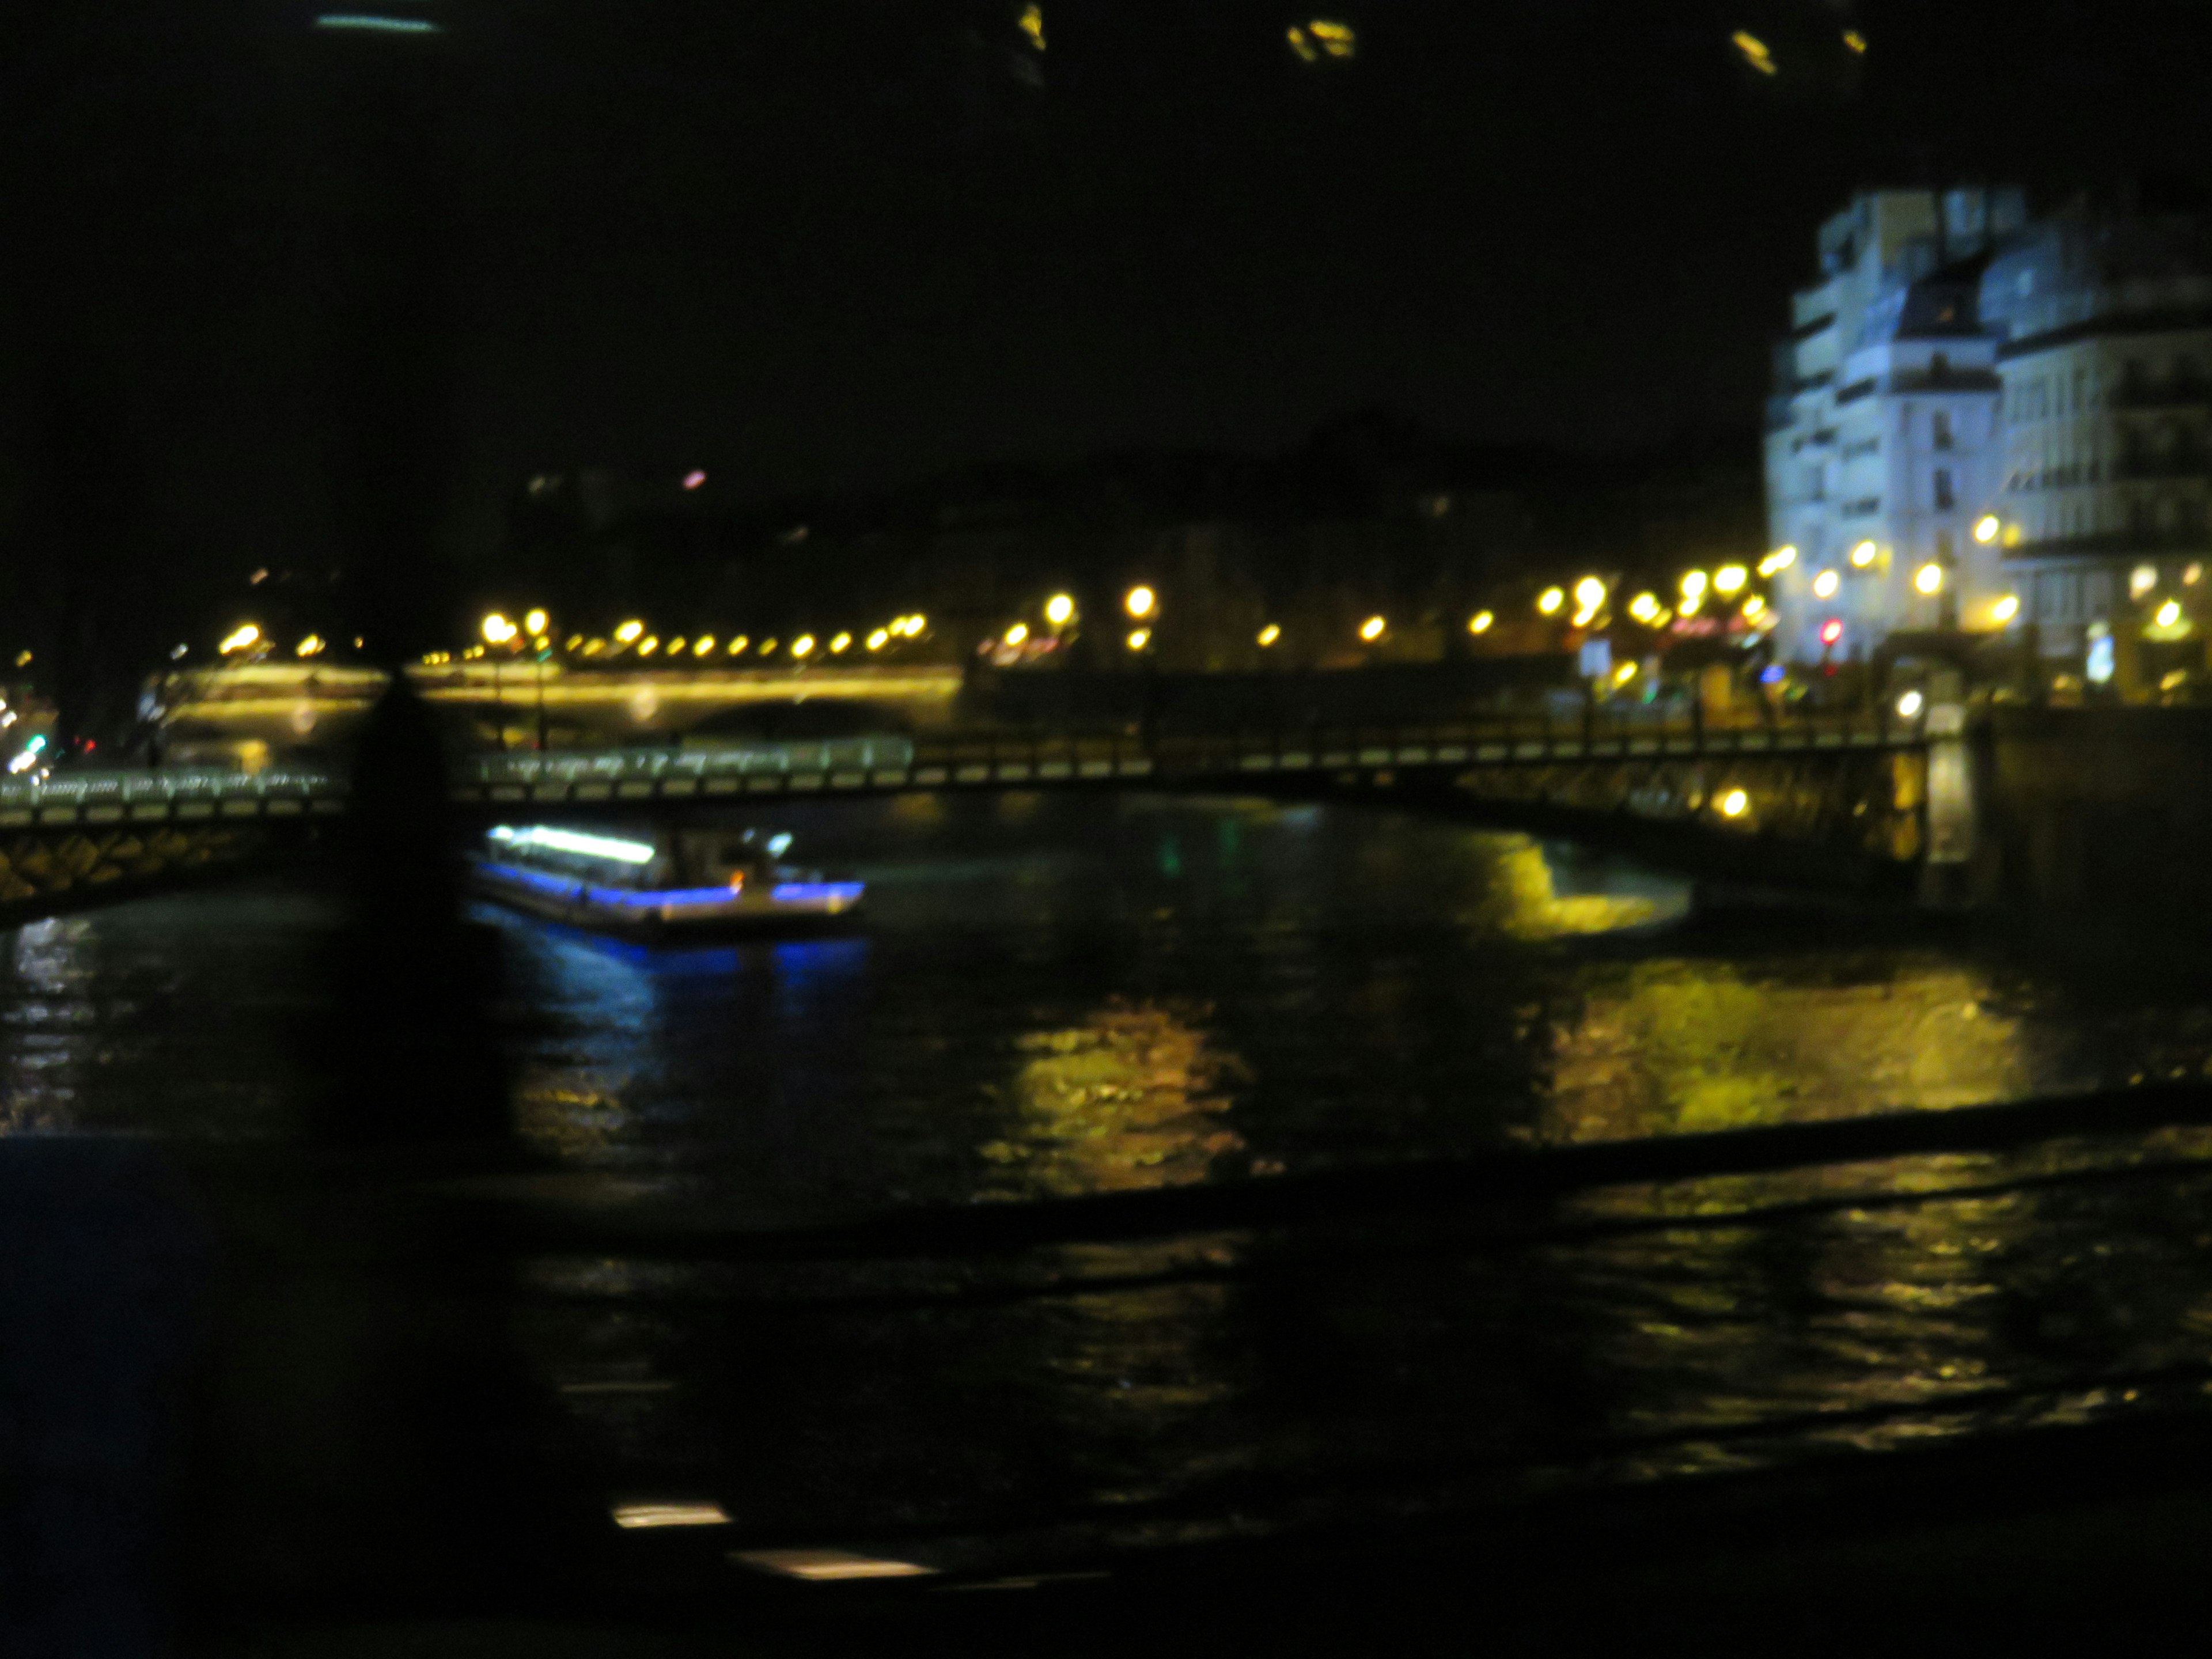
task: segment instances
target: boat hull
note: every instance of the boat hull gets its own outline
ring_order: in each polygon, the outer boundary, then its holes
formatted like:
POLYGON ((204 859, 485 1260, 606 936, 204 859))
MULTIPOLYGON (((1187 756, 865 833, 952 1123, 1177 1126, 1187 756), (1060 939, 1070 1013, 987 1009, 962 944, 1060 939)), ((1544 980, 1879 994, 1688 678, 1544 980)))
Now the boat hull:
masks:
POLYGON ((862 890, 859 883, 788 883, 763 895, 709 888, 643 892, 602 886, 574 878, 483 861, 471 869, 471 884, 479 895, 521 913, 578 927, 635 939, 705 937, 786 936, 832 931, 851 925, 860 905, 862 890))

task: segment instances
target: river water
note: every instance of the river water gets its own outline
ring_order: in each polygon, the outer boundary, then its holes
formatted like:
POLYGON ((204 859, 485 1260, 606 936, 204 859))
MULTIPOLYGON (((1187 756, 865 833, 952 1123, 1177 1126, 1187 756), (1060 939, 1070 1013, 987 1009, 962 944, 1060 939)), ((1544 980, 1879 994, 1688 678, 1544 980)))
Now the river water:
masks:
MULTIPOLYGON (((648 951, 483 909, 506 963, 498 1012, 521 1137, 554 1165, 643 1203, 707 1197, 734 1226, 762 1229, 874 1212, 1256 1180, 1503 1148, 1942 1108, 2212 1073, 2212 983, 2057 968, 1960 934, 1799 915, 1716 922, 1673 879, 1567 848, 1389 813, 1246 801, 1012 797, 813 805, 777 814, 805 856, 870 881, 866 925, 831 939, 648 951)), ((2212 1141, 2179 1130, 2002 1154, 1911 1158, 1774 1175, 1610 1188, 1551 1202, 1533 1235, 1437 1223, 1307 1238, 1245 1231, 938 1261, 672 1263, 619 1254, 541 1257, 499 1304, 550 1459, 592 1502, 673 1497, 720 1504, 734 1540, 763 1545, 888 1539, 940 1565, 988 1558, 977 1537, 1082 1530, 1138 1541, 1650 1482, 2135 1413, 2197 1412, 2212 1372, 2212 1141)), ((140 902, 21 927, 0 949, 0 1130, 143 1133, 191 1146, 281 1146, 298 1139, 331 902, 299 877, 140 902)))

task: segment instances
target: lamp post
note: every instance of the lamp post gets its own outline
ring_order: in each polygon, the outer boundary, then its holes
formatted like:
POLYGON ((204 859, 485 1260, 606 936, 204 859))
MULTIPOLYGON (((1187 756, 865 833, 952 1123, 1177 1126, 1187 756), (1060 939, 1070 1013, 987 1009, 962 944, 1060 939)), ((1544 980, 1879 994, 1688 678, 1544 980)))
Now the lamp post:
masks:
POLYGON ((1124 610, 1133 626, 1125 639, 1128 649, 1139 656, 1142 679, 1139 736, 1142 744, 1148 752, 1153 744, 1156 682, 1152 647, 1159 602, 1156 592, 1148 585, 1138 584, 1128 589, 1124 597, 1124 610))
MULTIPOLYGON (((517 628, 500 612, 487 613, 481 622, 480 630, 488 647, 493 652, 516 637, 517 628)), ((500 656, 490 654, 495 688, 495 714, 501 751, 504 754, 507 748, 505 723, 500 656)))

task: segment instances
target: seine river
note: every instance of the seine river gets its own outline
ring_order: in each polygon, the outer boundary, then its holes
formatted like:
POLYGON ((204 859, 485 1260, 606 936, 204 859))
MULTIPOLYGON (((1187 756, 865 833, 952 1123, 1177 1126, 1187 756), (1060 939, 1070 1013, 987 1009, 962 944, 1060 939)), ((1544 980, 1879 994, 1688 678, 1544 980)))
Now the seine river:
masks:
MULTIPOLYGON (((2212 987, 2043 967, 1963 933, 1833 916, 1715 917, 1672 878, 1528 838, 1379 813, 1226 800, 1015 797, 806 807, 776 817, 809 858, 870 882, 866 925, 836 939, 647 951, 483 909, 506 963, 496 1012, 521 1138, 568 1188, 631 1206, 699 1202, 753 1237, 836 1218, 1284 1178, 1534 1144, 1640 1137, 1984 1103, 2212 1071, 2212 987)), ((1658 1481, 2106 1416, 2198 1410, 2212 1370, 2212 1141, 2182 1132, 1598 1190, 1546 1202, 1541 1225, 1504 1236, 1472 1215, 1322 1237, 1227 1228, 1136 1243, 1065 1243, 942 1259, 665 1261, 627 1252, 544 1252, 487 1297, 546 1462, 599 1515, 638 1494, 717 1505, 738 1543, 903 1540, 903 1552, 947 1564, 990 1554, 975 1539, 1086 1528, 1137 1541, 1658 1481)), ((141 902, 22 927, 0 948, 0 1129, 146 1134, 198 1156, 295 1145, 333 905, 305 875, 141 902)))

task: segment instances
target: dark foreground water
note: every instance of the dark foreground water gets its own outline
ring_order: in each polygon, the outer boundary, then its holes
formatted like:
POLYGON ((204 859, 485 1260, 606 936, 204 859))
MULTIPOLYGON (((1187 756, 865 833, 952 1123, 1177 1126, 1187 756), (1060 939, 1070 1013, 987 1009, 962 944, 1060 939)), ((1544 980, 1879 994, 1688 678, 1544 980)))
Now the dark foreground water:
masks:
MULTIPOLYGON (((726 1544, 836 1544, 950 1567, 994 1560, 990 1538, 1143 1541, 1474 1506, 2145 1413, 2197 1413, 2212 1377, 2212 1139, 2180 1130, 1746 1176, 1611 1187, 1546 1203, 1502 1233, 1494 1212, 886 1260, 667 1259, 635 1248, 542 1251, 476 1304, 514 1360, 515 1412, 556 1485, 602 1513, 644 1499, 719 1505, 726 1544)), ((2160 970, 2063 972, 1951 936, 1808 921, 1715 924, 1668 880, 1510 836, 1332 808, 1012 797, 997 803, 914 800, 782 814, 812 856, 871 881, 867 923, 846 938, 735 948, 647 951, 486 911, 506 952, 501 1013, 521 1134, 589 1194, 635 1212, 704 1201, 740 1231, 918 1206, 1037 1200, 1419 1160, 1521 1144, 1644 1136, 1972 1103, 2212 1072, 2212 987, 2160 970)), ((147 1131, 201 1146, 279 1147, 299 1137, 331 906, 303 879, 143 902, 21 928, 0 949, 0 1130, 147 1131)), ((299 1520, 263 1491, 256 1523, 272 1536, 299 1520)))

